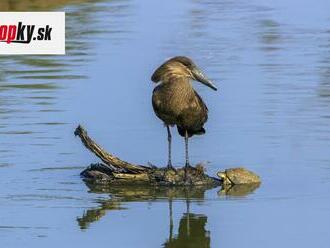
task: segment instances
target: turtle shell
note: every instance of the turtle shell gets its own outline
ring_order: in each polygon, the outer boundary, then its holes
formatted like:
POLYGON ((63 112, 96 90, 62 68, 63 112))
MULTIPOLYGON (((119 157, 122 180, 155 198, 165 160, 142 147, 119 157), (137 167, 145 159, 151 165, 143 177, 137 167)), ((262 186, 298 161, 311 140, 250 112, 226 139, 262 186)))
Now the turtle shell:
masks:
POLYGON ((227 182, 230 181, 230 184, 236 185, 241 184, 247 184, 260 183, 261 181, 259 176, 258 176, 254 173, 244 168, 231 168, 225 170, 224 173, 222 171, 222 175, 224 174, 227 182))

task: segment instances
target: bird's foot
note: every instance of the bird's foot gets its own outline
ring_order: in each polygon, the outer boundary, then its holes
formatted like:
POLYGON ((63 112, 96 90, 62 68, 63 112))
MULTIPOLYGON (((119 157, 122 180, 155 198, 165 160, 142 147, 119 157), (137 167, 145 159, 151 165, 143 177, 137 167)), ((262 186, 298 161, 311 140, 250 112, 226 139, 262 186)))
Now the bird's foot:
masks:
POLYGON ((192 166, 188 163, 186 163, 184 168, 186 172, 187 171, 192 170, 196 168, 192 166))
POLYGON ((189 179, 188 181, 189 177, 189 170, 192 168, 189 163, 186 163, 184 169, 184 182, 187 183, 188 183, 189 179))
POLYGON ((171 163, 168 163, 167 168, 168 170, 172 170, 176 172, 176 170, 172 165, 171 163))

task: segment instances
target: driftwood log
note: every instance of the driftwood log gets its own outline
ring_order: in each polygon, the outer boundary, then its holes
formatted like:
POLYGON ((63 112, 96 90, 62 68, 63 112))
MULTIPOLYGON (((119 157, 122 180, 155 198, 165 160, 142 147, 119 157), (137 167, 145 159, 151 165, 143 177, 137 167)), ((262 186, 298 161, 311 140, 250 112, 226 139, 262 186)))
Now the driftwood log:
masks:
POLYGON ((175 170, 164 168, 160 168, 153 165, 140 165, 126 162, 106 151, 89 137, 85 129, 80 124, 73 133, 80 138, 85 147, 101 159, 103 163, 91 164, 88 168, 81 172, 81 176, 87 181, 97 183, 119 185, 141 184, 150 185, 158 185, 175 186, 173 185, 190 186, 194 185, 197 186, 206 185, 212 187, 220 186, 223 180, 206 175, 202 164, 188 169, 186 175, 183 167, 175 170))

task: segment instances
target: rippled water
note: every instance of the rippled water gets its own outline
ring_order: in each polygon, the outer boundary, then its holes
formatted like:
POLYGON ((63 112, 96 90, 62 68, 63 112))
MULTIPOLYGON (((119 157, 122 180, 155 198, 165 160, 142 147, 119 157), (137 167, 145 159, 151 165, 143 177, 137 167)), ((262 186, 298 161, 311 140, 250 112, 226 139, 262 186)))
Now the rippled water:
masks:
MULTIPOLYGON (((0 11, 59 9, 67 11, 67 56, 0 56, 0 233, 1 247, 55 247, 59 246, 102 247, 328 247, 330 236, 328 225, 330 218, 330 128, 330 4, 326 1, 226 1, 150 1, 143 3, 135 0, 113 1, 52 1, 19 1, 7 0, 0 3, 0 11), (150 80, 151 72, 166 58, 179 54, 190 56, 221 89, 216 93, 198 84, 194 85, 208 104, 210 112, 206 135, 191 140, 191 160, 196 163, 202 161, 207 162, 208 173, 213 175, 220 169, 242 165, 259 174, 263 181, 261 187, 246 196, 225 195, 218 189, 99 188, 83 183, 79 176, 81 169, 98 159, 91 155, 73 135, 74 128, 81 123, 100 144, 120 157, 138 163, 151 163, 162 165, 166 164, 166 131, 153 113, 150 100, 153 86, 150 80)), ((176 165, 183 166, 183 139, 174 134, 173 157, 176 165)))

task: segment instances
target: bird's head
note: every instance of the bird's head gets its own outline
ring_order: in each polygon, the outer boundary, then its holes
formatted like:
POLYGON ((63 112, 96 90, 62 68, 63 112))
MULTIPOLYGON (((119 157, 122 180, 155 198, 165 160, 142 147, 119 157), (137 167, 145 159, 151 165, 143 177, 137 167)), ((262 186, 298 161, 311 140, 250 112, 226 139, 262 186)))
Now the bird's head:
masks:
POLYGON ((165 62, 160 66, 156 70, 152 75, 151 80, 156 83, 162 81, 164 82, 169 80, 172 78, 181 77, 185 77, 199 82, 213 89, 213 90, 217 90, 216 86, 206 77, 198 67, 190 58, 183 56, 178 56, 170 59, 165 62))

